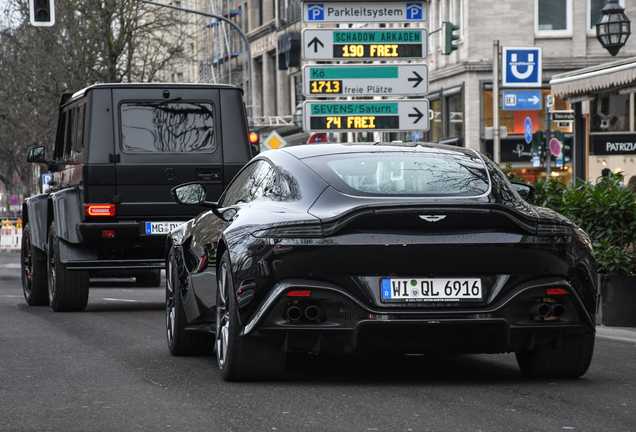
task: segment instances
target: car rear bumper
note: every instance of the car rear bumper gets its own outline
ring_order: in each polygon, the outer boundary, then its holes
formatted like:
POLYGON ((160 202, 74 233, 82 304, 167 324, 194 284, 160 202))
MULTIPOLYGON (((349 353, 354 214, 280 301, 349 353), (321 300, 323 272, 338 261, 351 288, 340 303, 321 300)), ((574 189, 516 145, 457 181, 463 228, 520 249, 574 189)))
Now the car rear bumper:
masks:
POLYGON ((520 288, 487 307, 459 309, 422 308, 383 308, 363 304, 337 286, 312 281, 286 280, 277 284, 257 310, 244 324, 243 335, 268 338, 283 345, 287 351, 335 353, 348 353, 354 351, 370 351, 424 353, 501 353, 530 349, 538 344, 559 340, 564 335, 595 332, 594 319, 585 309, 575 290, 564 281, 557 285, 567 289, 568 294, 555 299, 545 297, 546 286, 555 287, 555 280, 548 280, 520 288), (534 316, 537 301, 552 301, 564 307, 565 312, 560 318, 534 316), (311 290, 310 297, 287 297, 291 290, 311 290))

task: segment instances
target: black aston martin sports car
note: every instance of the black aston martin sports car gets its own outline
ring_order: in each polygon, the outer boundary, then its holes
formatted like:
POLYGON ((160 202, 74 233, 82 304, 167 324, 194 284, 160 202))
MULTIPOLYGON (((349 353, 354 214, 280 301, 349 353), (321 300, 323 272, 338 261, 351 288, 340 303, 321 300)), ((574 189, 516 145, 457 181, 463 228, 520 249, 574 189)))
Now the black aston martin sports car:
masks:
POLYGON ((535 191, 530 185, 511 183, 492 161, 472 149, 421 143, 382 143, 374 145, 307 145, 264 152, 246 165, 215 203, 206 201, 206 187, 195 182, 174 187, 172 196, 179 204, 205 206, 208 210, 170 232, 166 249, 166 305, 168 346, 174 356, 216 352, 221 374, 227 380, 275 379, 282 373, 287 353, 515 353, 521 370, 528 377, 576 378, 587 372, 594 350, 597 298, 595 262, 590 240, 584 232, 559 213, 529 204, 535 191))

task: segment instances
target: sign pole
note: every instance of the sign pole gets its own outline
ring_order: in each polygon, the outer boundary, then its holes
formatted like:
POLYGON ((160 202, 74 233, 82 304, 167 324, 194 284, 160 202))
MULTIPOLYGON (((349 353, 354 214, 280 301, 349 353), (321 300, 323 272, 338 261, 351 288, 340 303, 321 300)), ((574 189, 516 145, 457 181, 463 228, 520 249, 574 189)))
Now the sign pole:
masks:
POLYGON ((546 183, 551 177, 551 151, 550 147, 551 133, 551 96, 547 95, 545 103, 545 137, 546 159, 546 183))
POLYGON ((495 40, 493 43, 493 159, 496 164, 500 164, 500 151, 499 116, 499 40, 495 40))

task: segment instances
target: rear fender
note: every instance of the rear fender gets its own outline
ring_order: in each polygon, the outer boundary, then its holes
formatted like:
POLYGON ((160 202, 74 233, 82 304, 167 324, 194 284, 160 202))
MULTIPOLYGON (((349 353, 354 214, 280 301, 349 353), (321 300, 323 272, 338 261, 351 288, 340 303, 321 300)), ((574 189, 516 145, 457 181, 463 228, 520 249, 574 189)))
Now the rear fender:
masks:
POLYGON ((48 204, 48 194, 38 194, 27 199, 23 206, 23 216, 25 224, 29 223, 31 234, 31 244, 39 249, 45 251, 46 249, 48 229, 48 212, 47 208, 48 204))
POLYGON ((81 239, 76 228, 82 221, 82 207, 78 188, 68 188, 52 194, 53 220, 58 237, 70 243, 81 244, 81 239))

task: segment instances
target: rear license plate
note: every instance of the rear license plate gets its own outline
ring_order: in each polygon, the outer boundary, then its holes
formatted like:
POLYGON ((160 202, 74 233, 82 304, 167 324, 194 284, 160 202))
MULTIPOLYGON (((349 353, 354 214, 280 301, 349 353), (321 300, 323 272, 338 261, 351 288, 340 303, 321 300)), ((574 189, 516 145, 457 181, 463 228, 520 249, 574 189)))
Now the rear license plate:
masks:
POLYGON ((160 235, 162 234, 167 235, 171 230, 185 222, 145 222, 145 234, 150 235, 156 235, 154 234, 160 235))
POLYGON ((450 302, 481 301, 482 297, 482 288, 481 279, 477 278, 442 278, 426 279, 422 278, 414 279, 390 278, 392 279, 382 279, 381 284, 381 293, 382 301, 387 302, 450 302))

